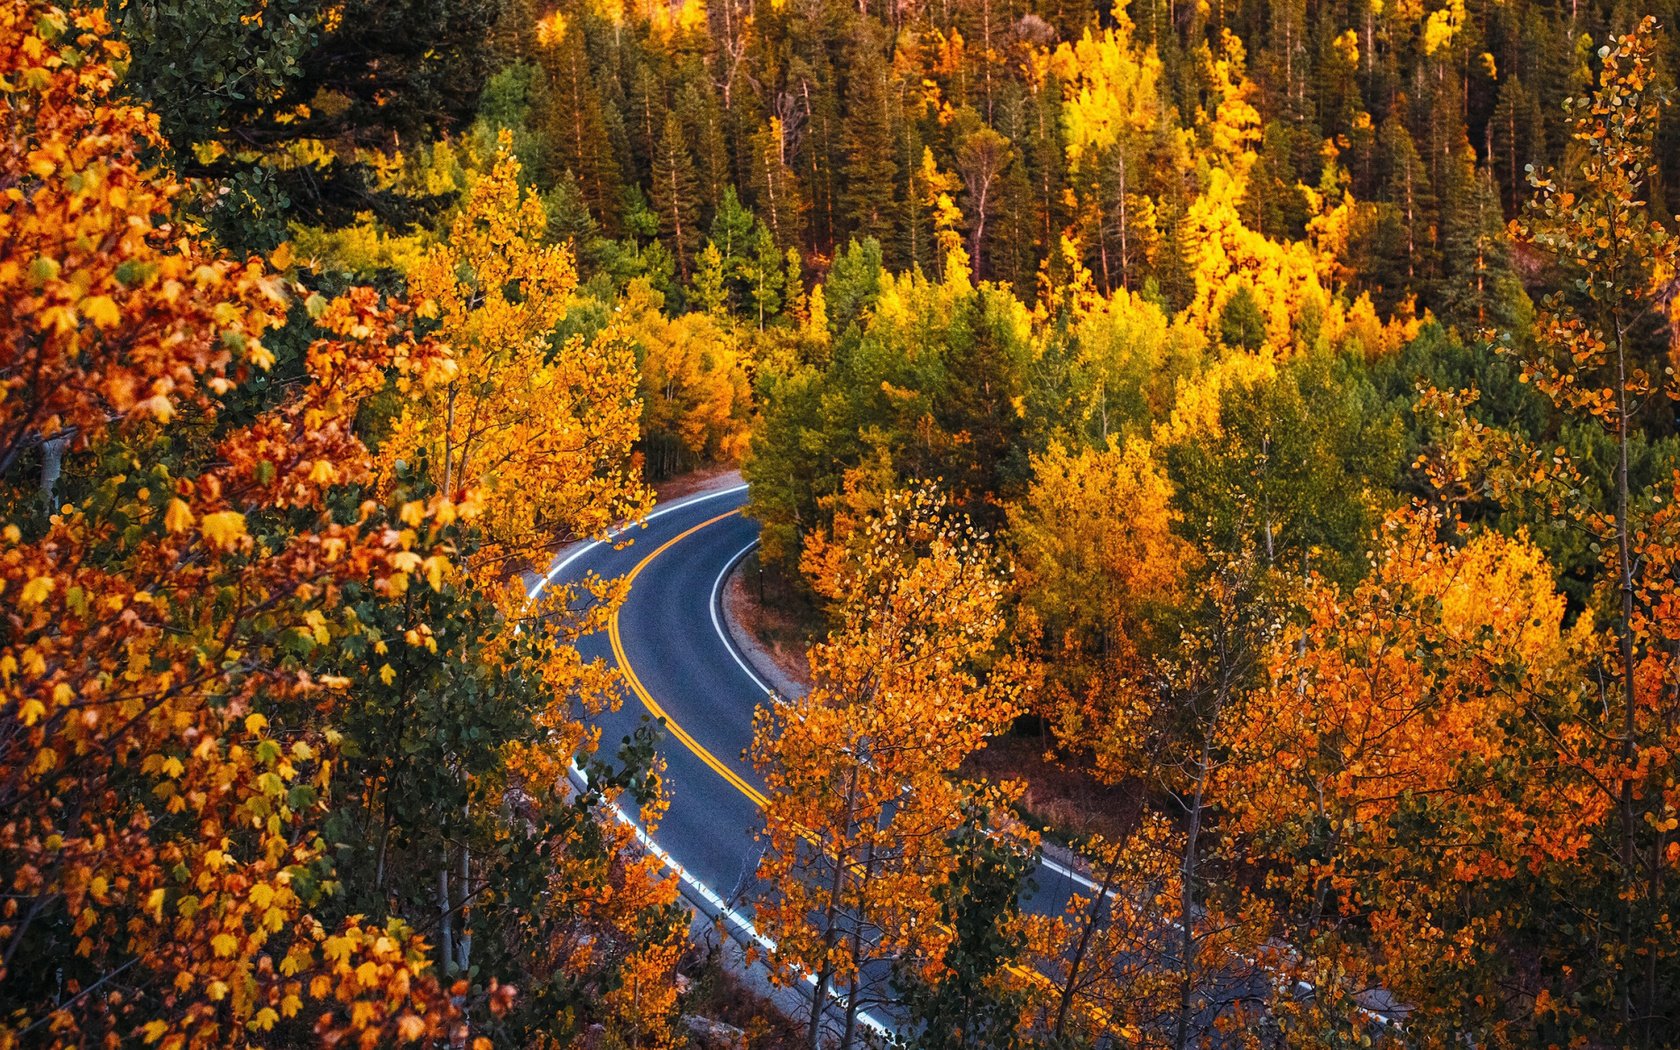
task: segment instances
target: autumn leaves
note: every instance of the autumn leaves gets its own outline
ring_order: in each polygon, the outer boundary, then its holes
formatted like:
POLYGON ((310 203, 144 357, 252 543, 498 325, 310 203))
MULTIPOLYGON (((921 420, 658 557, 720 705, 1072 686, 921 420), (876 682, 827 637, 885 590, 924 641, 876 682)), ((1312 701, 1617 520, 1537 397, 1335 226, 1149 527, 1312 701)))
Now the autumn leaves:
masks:
POLYGON ((671 1010, 670 966, 681 941, 669 887, 604 807, 627 783, 602 766, 599 791, 578 796, 564 779, 565 759, 591 750, 581 711, 610 701, 610 680, 565 643, 596 621, 557 600, 524 632, 502 587, 508 562, 540 555, 556 535, 593 535, 648 504, 628 460, 638 430, 634 363, 620 341, 546 341, 574 286, 569 255, 532 233, 540 222, 508 156, 476 189, 446 245, 426 257, 405 300, 357 287, 329 300, 298 284, 290 251, 236 263, 176 216, 187 188, 142 157, 155 140, 152 116, 110 93, 123 52, 100 16, 19 1, 0 8, 0 91, 4 91, 0 293, 7 305, 0 349, 0 689, 0 871, 0 1044, 139 1042, 174 1047, 319 1040, 367 1046, 568 1031, 585 1017, 626 1020, 655 1039, 671 1010), (620 973, 655 991, 620 1002, 620 973), (443 899, 413 894, 416 874, 443 899))

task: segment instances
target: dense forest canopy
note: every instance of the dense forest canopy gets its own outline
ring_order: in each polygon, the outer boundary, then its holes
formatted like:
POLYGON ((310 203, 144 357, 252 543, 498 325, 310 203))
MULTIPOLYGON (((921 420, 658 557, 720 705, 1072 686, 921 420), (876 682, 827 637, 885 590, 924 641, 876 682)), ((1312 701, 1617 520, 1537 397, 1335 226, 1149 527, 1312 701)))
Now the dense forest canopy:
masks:
POLYGON ((698 1013, 735 997, 736 1045, 862 1045, 875 1006, 914 1047, 1664 1047, 1680 1019, 1680 383, 1680 117, 1674 107, 1680 5, 1513 0, 1137 0, 1107 8, 1040 0, 112 0, 106 7, 0 2, 0 1046, 712 1046, 698 1013), (532 586, 558 550, 648 518, 659 484, 738 466, 760 534, 757 609, 802 631, 809 689, 750 714, 761 830, 742 886, 774 978, 802 1004, 772 1009, 692 943, 677 880, 656 850, 672 739, 652 720, 623 740, 602 739, 602 715, 628 702, 618 670, 579 647, 613 620, 633 581, 588 576, 532 586), (1087 890, 1047 912, 1025 904, 1041 858, 1076 869, 1087 890))

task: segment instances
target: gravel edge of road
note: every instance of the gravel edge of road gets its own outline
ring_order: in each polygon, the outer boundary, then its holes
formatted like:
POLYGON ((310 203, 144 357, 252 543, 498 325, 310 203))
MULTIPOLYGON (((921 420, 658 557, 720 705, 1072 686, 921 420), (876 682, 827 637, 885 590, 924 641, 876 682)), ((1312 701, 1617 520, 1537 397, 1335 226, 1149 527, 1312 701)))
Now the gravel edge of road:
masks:
POLYGON ((798 681, 773 658, 753 633, 742 624, 735 605, 743 599, 734 595, 745 593, 745 583, 741 576, 749 558, 744 556, 734 564, 724 578, 717 594, 721 622, 724 626, 728 642, 749 665, 754 674, 773 688, 777 695, 790 698, 804 695, 809 685, 798 681))

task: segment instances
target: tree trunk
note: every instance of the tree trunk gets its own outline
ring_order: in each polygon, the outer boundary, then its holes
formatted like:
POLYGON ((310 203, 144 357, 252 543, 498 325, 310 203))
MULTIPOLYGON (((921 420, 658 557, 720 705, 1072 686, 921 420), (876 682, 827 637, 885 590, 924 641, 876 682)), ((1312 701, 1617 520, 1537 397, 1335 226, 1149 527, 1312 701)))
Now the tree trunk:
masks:
POLYGON ((42 461, 40 476, 40 494, 46 510, 50 515, 55 509, 54 500, 57 483, 61 475, 63 456, 69 441, 69 433, 62 433, 41 443, 42 461))
POLYGON ((454 963, 455 955, 454 931, 449 882, 450 858, 449 846, 446 841, 442 848, 442 856, 438 871, 437 904, 440 918, 439 933, 439 952, 445 974, 454 963))
MULTIPOLYGON (((1623 326, 1619 317, 1614 320, 1617 369, 1617 437, 1618 453, 1614 526, 1617 541, 1620 600, 1619 644, 1623 693, 1623 722, 1620 746, 1622 759, 1631 767, 1637 758, 1637 701, 1635 687, 1635 657, 1632 630, 1634 587, 1629 518, 1628 439, 1631 413, 1628 404, 1626 350, 1623 326)), ((1640 881, 1636 869, 1638 827, 1635 814, 1633 777, 1626 773, 1621 777, 1619 806, 1622 829, 1621 860, 1624 907, 1623 924, 1623 967, 1631 966, 1633 958, 1634 922, 1640 881)), ((1639 1028, 1633 1007, 1633 981, 1627 983, 1622 1006, 1624 1024, 1639 1028)))
POLYGON ((1056 1016, 1052 1031, 1053 1039, 1060 1040, 1064 1034, 1079 975, 1100 915, 1110 891, 1114 868, 1110 864, 1087 914, 1087 919, 1069 966, 1068 978, 1062 988, 1056 1016))

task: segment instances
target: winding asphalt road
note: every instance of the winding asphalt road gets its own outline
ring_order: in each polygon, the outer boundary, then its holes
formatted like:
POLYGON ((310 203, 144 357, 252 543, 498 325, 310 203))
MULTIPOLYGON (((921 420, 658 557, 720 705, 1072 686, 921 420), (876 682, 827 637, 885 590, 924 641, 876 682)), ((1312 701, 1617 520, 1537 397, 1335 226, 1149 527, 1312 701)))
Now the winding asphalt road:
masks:
MULTIPOLYGON (((599 717, 604 751, 610 756, 619 742, 647 720, 660 723, 670 805, 653 838, 642 839, 679 876, 685 898, 699 912, 722 923, 742 945, 772 946, 752 925, 753 875, 759 858, 763 783, 744 755, 751 742, 754 713, 772 691, 733 644, 723 619, 722 594, 729 570, 755 546, 759 527, 742 513, 747 486, 737 483, 695 494, 659 508, 645 522, 622 533, 618 543, 591 542, 564 553, 532 590, 533 594, 550 582, 579 580, 589 574, 629 578, 629 594, 607 630, 581 641, 585 657, 601 657, 621 670, 630 694, 620 709, 599 717)), ((1096 890, 1090 879, 1046 858, 1034 874, 1025 907, 1040 913, 1061 910, 1072 893, 1096 890)), ((882 1032, 891 1024, 866 1015, 864 1022, 882 1032)))
MULTIPOLYGON (((745 755, 751 742, 753 714, 772 691, 736 649, 723 622, 722 593, 730 569, 755 546, 759 526, 741 513, 747 486, 734 483, 661 506, 645 523, 620 535, 618 543, 589 543, 564 553, 532 592, 549 583, 579 580, 590 574, 629 578, 629 594, 606 631, 582 640, 585 657, 601 657, 621 670, 630 694, 619 710, 599 717, 604 752, 610 753, 646 719, 664 723, 661 749, 671 804, 649 844, 680 877, 685 897, 699 912, 722 921, 739 940, 769 947, 751 924, 752 881, 760 853, 762 782, 745 755)), ((1058 866, 1047 866, 1038 873, 1034 905, 1058 908, 1084 878, 1058 866)))

